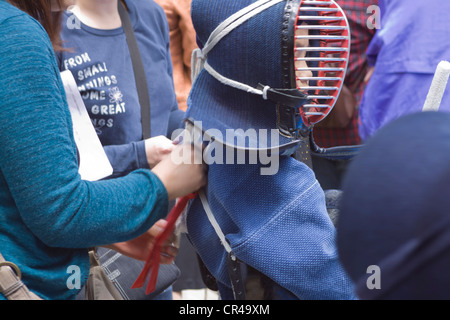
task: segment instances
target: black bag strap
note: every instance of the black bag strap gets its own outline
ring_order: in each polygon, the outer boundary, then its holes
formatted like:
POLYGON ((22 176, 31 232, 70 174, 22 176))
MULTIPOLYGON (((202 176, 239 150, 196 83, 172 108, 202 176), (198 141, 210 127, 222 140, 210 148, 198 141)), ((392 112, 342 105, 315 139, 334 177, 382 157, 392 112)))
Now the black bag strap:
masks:
POLYGON ((131 57, 136 85, 141 111, 141 116, 143 139, 151 138, 150 119, 150 101, 146 77, 141 56, 128 12, 120 0, 118 2, 118 9, 127 41, 131 57))

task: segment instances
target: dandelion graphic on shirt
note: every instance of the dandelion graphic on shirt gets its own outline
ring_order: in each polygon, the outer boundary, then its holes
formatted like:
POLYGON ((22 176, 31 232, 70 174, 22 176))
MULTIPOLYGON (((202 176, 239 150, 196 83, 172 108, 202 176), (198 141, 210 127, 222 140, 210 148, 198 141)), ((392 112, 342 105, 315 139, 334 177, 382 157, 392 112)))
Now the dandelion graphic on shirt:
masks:
MULTIPOLYGON (((123 94, 117 86, 108 89, 109 103, 113 104, 108 107, 108 112, 105 109, 104 113, 110 113, 114 113, 114 108, 116 113, 124 112, 123 94), (115 108, 111 107, 115 104, 115 108)), ((111 127, 113 126, 113 119, 109 118, 110 119, 105 119, 99 118, 101 119, 96 119, 92 121, 95 129, 98 135, 102 134, 102 130, 101 130, 104 126, 111 127)))
POLYGON ((109 90, 110 103, 120 104, 122 101, 123 95, 117 86, 115 87, 107 89, 109 90))
MULTIPOLYGON (((123 95, 119 88, 116 86, 108 89, 109 103, 110 103, 109 107, 105 106, 100 107, 106 110, 100 110, 100 114, 104 113, 108 114, 121 113, 125 111, 123 99, 123 95)), ((113 119, 111 118, 107 119, 102 118, 98 119, 92 119, 93 124, 96 131, 98 135, 102 135, 102 130, 101 130, 104 126, 111 127, 113 126, 113 119)), ((98 111, 94 111, 97 113, 98 115, 98 111)))

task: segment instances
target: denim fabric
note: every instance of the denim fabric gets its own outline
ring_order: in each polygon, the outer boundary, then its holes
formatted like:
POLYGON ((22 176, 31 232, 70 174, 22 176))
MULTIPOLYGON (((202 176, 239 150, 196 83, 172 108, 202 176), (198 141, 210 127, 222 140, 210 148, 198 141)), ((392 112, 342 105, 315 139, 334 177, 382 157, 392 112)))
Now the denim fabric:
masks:
MULTIPOLYGON (((141 300, 173 300, 173 289, 171 285, 170 287, 169 287, 159 294, 151 297, 147 296, 146 295, 144 299, 138 299, 141 300)), ((76 300, 85 300, 85 287, 83 287, 80 291, 76 297, 76 300)), ((141 294, 140 298, 144 297, 141 294)), ((133 300, 139 300, 137 299, 133 298, 135 299, 133 300)))
MULTIPOLYGON (((293 293, 300 299, 353 299, 353 285, 344 271, 339 261, 335 241, 336 231, 327 213, 324 194, 310 169, 304 164, 290 157, 282 157, 280 161, 280 171, 275 175, 263 176, 259 174, 260 165, 210 165, 207 195, 212 211, 234 252, 239 259, 268 276, 282 287, 293 293)), ((200 202, 197 198, 190 206, 187 217, 187 225, 190 238, 206 266, 223 286, 231 288, 226 267, 226 253, 207 217, 200 202)))
POLYGON ((171 285, 178 279, 180 272, 177 268, 171 268, 167 265, 160 265, 158 276, 158 281, 156 290, 148 295, 145 293, 148 279, 142 288, 131 289, 132 284, 135 282, 144 266, 144 262, 127 257, 115 251, 106 248, 98 247, 97 251, 101 265, 110 279, 111 279, 125 300, 172 300, 172 289, 171 285))

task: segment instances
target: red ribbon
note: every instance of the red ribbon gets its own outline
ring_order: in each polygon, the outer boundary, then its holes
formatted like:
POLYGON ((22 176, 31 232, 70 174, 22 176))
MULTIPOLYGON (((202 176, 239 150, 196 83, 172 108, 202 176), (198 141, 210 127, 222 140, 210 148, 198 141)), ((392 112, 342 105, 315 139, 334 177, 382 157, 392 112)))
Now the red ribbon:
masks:
POLYGON ((157 235, 155 240, 155 244, 153 248, 147 257, 146 262, 141 272, 131 288, 141 288, 144 284, 149 272, 151 271, 150 278, 146 290, 146 294, 149 294, 155 290, 156 286, 160 262, 160 258, 161 248, 164 242, 174 230, 176 222, 190 200, 195 198, 197 194, 193 193, 179 199, 166 218, 167 224, 165 228, 161 233, 157 235))

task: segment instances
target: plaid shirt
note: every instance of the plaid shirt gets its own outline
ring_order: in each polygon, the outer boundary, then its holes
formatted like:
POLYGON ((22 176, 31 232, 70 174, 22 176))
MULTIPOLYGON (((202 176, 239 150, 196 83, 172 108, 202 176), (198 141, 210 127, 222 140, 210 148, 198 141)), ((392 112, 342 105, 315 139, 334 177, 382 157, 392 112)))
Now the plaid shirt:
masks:
MULTIPOLYGON (((368 7, 372 5, 378 5, 378 0, 335 0, 342 8, 346 14, 350 26, 351 34, 351 52, 349 58, 349 64, 345 84, 350 88, 356 87, 354 94, 358 106, 365 86, 361 72, 365 75, 368 69, 366 54, 366 50, 372 38, 375 33, 376 29, 369 29, 366 24, 367 19, 372 15, 366 12, 368 7)), ((361 141, 358 131, 358 110, 356 110, 351 121, 346 128, 334 128, 314 127, 314 139, 317 145, 321 147, 328 147, 348 145, 359 145, 361 141)))

